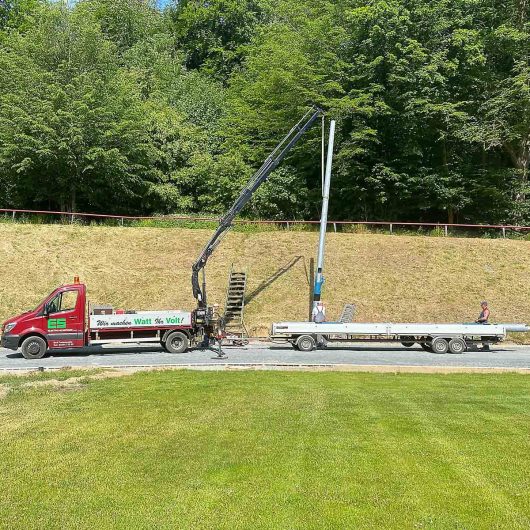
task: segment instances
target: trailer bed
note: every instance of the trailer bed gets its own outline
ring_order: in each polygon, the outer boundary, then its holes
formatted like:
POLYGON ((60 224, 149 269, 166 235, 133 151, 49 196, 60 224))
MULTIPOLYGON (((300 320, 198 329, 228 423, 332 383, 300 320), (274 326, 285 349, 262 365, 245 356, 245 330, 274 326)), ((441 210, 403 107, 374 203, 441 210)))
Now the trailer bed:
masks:
POLYGON ((310 351, 329 342, 391 341, 400 342, 406 347, 410 347, 417 343, 426 350, 438 353, 461 353, 467 350, 471 345, 481 344, 488 346, 504 340, 508 331, 522 332, 530 330, 525 324, 499 324, 453 323, 438 324, 426 323, 351 323, 329 322, 320 323, 308 322, 280 322, 272 325, 271 340, 276 341, 285 341, 291 343, 294 347, 303 351, 310 351))
POLYGON ((381 338, 389 338, 403 336, 437 336, 441 335, 448 336, 494 336, 503 337, 507 334, 505 324, 440 324, 418 323, 351 323, 329 322, 320 323, 308 322, 281 322, 273 324, 273 335, 298 334, 312 334, 362 336, 377 336, 381 338))

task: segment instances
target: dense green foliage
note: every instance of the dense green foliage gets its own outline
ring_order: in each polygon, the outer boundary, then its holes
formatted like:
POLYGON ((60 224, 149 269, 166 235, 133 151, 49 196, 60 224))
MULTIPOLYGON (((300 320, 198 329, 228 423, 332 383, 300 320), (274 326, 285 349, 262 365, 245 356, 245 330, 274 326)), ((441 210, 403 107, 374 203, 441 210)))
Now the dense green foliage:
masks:
MULTIPOLYGON (((161 10, 146 0, 81 0, 71 6, 40 0, 9 0, 0 2, 0 207, 45 207, 124 213, 222 212, 271 149, 313 102, 322 106, 338 122, 331 216, 337 219, 393 219, 530 223, 530 3, 525 0, 257 0, 179 0, 161 10)), ((320 131, 314 126, 273 175, 246 212, 253 217, 298 218, 318 216, 320 197, 320 131)))

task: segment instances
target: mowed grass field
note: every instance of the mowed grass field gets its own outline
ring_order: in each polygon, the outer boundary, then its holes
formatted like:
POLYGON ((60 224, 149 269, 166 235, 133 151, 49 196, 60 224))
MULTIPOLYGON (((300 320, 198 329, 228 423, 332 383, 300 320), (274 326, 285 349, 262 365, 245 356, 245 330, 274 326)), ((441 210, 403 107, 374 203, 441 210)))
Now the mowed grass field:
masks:
POLYGON ((521 529, 530 527, 530 379, 522 374, 458 375, 277 372, 164 372, 147 372, 106 380, 66 373, 33 375, 30 379, 12 376, 0 378, 0 527, 12 529, 128 528, 305 529, 340 528, 521 529), (75 385, 67 383, 75 375, 75 385))
MULTIPOLYGON (((327 238, 324 295, 330 319, 336 319, 345 303, 356 303, 358 321, 409 321, 470 322, 477 317, 481 299, 489 299, 494 321, 530 322, 530 241, 499 240, 406 236, 375 234, 330 234, 327 238)), ((191 266, 211 234, 212 230, 165 228, 123 228, 46 225, 0 224, 0 320, 33 307, 58 285, 69 282, 77 275, 88 284, 90 299, 96 303, 109 303, 117 307, 132 309, 195 308, 190 285, 191 266)), ((306 319, 308 314, 309 280, 309 262, 316 254, 318 233, 273 231, 259 233, 231 232, 217 249, 208 266, 208 286, 209 302, 224 305, 228 274, 232 264, 249 272, 246 320, 251 335, 266 336, 272 321, 306 319)))

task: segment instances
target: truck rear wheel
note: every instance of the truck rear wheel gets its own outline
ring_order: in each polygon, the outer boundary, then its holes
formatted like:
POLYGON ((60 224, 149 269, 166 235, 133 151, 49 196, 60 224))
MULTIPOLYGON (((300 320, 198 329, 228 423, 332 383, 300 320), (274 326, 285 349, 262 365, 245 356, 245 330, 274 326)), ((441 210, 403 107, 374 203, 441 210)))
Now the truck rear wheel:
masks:
POLYGON ((45 340, 41 337, 37 336, 30 336, 25 339, 22 343, 21 348, 23 357, 27 359, 38 359, 42 358, 46 355, 47 349, 47 344, 45 340))
POLYGON ((434 353, 443 354, 447 353, 449 346, 447 340, 441 337, 437 337, 433 339, 431 347, 433 352, 434 353))
POLYGON ((168 335, 165 341, 165 349, 170 353, 174 353, 178 354, 183 353, 188 349, 189 345, 189 340, 186 334, 182 332, 176 331, 168 335))
POLYGON ((316 343, 314 339, 314 338, 309 335, 301 335, 296 341, 296 347, 301 351, 306 352, 313 351, 316 347, 316 343))
POLYGON ((464 340, 459 338, 454 338, 449 341, 449 349, 450 353, 455 354, 460 354, 465 352, 467 348, 467 346, 464 340))

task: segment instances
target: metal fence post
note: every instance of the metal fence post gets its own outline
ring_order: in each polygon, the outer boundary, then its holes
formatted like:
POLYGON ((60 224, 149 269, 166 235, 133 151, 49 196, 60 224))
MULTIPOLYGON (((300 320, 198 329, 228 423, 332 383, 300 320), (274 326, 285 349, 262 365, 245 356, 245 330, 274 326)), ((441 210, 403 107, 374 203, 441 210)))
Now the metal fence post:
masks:
POLYGON ((12 219, 14 222, 15 218, 15 213, 17 212, 13 211, 12 214, 12 219))
POLYGON ((337 226, 335 222, 333 224, 335 234, 337 231, 337 226))
POLYGON ((393 224, 391 223, 390 222, 389 227, 390 234, 393 234, 393 224))
POLYGON ((447 238, 448 234, 448 226, 446 225, 444 225, 444 234, 447 238))
POLYGON ((503 238, 506 238, 506 228, 504 227, 502 227, 503 238))
POLYGON ((124 222, 124 220, 122 216, 120 220, 121 226, 123 226, 124 222))
POLYGON ((290 230, 290 226, 289 222, 286 222, 287 231, 288 230, 290 230))

